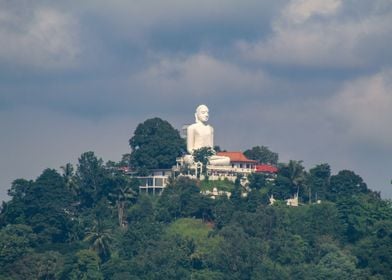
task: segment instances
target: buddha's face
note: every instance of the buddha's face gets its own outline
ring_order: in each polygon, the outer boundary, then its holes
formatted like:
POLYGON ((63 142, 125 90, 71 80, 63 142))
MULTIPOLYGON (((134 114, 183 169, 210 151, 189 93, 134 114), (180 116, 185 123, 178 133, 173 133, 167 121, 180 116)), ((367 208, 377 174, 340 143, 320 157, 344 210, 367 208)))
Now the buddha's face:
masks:
POLYGON ((204 123, 208 121, 209 117, 209 111, 207 107, 205 106, 200 106, 197 111, 196 114, 197 112, 197 119, 202 122, 204 123))

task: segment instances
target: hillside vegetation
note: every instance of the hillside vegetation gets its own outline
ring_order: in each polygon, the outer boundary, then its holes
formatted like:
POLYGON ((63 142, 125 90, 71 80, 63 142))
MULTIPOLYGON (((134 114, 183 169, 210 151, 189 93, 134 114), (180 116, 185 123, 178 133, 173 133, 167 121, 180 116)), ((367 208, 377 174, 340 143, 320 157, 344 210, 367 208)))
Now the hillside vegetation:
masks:
MULTIPOLYGON (((86 152, 80 156, 76 169, 69 164, 62 167, 62 173, 48 168, 35 180, 16 179, 8 190, 11 200, 2 204, 0 215, 0 279, 360 279, 392 279, 392 206, 390 201, 381 199, 379 194, 370 190, 360 176, 349 170, 343 170, 332 176, 329 164, 320 164, 306 171, 299 160, 278 164, 279 170, 275 181, 266 180, 264 175, 256 174, 249 178, 251 192, 245 197, 241 196, 243 189, 239 183, 230 185, 231 198, 221 197, 214 199, 200 194, 201 188, 213 187, 211 183, 194 181, 183 177, 172 180, 161 196, 140 195, 138 191, 138 181, 120 171, 118 167, 125 164, 127 156, 119 163, 109 162, 105 164, 92 152, 86 152), (283 200, 299 192, 300 207, 288 207, 283 200), (272 193, 278 201, 273 205, 269 205, 269 197, 272 193)), ((141 164, 137 167, 145 173, 146 166, 141 164)), ((138 159, 143 158, 139 152, 138 159)))

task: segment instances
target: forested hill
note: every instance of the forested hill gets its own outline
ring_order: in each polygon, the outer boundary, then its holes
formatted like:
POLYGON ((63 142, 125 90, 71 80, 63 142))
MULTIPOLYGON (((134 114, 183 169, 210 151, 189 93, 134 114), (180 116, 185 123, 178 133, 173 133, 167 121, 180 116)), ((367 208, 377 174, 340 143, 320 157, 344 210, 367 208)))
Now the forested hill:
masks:
MULTIPOLYGON (((263 175, 253 175, 249 178, 251 190, 245 198, 242 194, 244 190, 238 182, 234 184, 227 181, 197 181, 182 177, 172 180, 161 196, 139 195, 137 180, 122 172, 119 167, 129 163, 128 155, 119 163, 109 162, 105 163, 92 152, 86 152, 80 156, 76 169, 70 163, 62 167, 62 172, 47 168, 36 180, 29 181, 22 179, 15 180, 9 190, 11 200, 2 204, 0 215, 0 279, 213 279, 392 279, 392 206, 390 201, 381 199, 379 194, 370 190, 360 176, 349 170, 343 170, 332 176, 328 164, 320 164, 308 171, 303 168, 300 161, 279 164, 279 170, 276 179, 272 182, 263 175), (201 189, 215 186, 231 190, 230 200, 224 196, 213 199, 201 194, 201 189), (283 199, 299 190, 300 207, 288 207, 283 199), (272 193, 277 200, 273 205, 269 205, 269 197, 272 193), (315 194, 321 202, 316 203, 315 194)), ((259 147, 248 151, 248 156, 257 155, 259 147)), ((278 155, 271 154, 276 161, 278 155)))

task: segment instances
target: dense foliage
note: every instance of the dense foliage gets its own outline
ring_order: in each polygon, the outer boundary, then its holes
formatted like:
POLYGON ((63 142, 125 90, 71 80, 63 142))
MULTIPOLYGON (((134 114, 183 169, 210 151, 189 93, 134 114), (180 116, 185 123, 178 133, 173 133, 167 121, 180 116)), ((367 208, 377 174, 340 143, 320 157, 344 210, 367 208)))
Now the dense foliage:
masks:
POLYGON ((128 141, 132 150, 130 157, 130 164, 140 172, 138 173, 145 173, 147 169, 167 168, 171 168, 177 157, 186 151, 185 142, 180 136, 179 132, 173 128, 170 123, 159 118, 152 118, 138 125, 134 133, 134 136, 128 141))
MULTIPOLYGON (((0 215, 0 279, 362 279, 390 279, 392 272, 392 206, 390 201, 381 199, 378 193, 369 190, 361 177, 349 170, 343 170, 332 176, 329 164, 320 164, 307 171, 299 160, 279 164, 279 171, 275 179, 261 174, 254 174, 249 177, 250 183, 247 196, 242 195, 245 191, 238 180, 234 183, 206 181, 202 182, 182 177, 173 180, 160 196, 139 195, 137 180, 122 172, 116 167, 123 165, 124 159, 119 163, 109 162, 105 164, 90 151, 80 155, 76 170, 69 164, 62 167, 63 173, 48 168, 35 180, 16 179, 8 190, 11 200, 2 204, 0 215), (214 187, 231 191, 230 199, 224 196, 211 199, 199 191, 214 187), (299 193, 300 207, 289 207, 283 200, 299 193), (269 198, 272 194, 277 200, 273 205, 269 205, 269 198)), ((131 145, 142 150, 142 141, 135 138, 131 145)))
POLYGON ((256 146, 249 149, 244 152, 245 156, 249 158, 250 159, 255 160, 261 163, 266 164, 271 164, 276 165, 278 162, 278 153, 272 152, 268 147, 264 146, 256 146))

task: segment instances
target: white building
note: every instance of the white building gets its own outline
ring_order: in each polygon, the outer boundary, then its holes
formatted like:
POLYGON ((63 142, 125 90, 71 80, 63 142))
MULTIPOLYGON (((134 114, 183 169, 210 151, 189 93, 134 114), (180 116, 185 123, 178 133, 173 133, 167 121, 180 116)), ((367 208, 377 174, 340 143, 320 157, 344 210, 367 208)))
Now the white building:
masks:
POLYGON ((167 186, 170 177, 181 176, 186 176, 195 179, 204 180, 204 174, 207 174, 209 180, 222 180, 226 179, 234 183, 238 176, 242 177, 241 183, 244 187, 248 183, 247 178, 249 174, 258 173, 273 174, 272 178, 278 171, 276 167, 269 165, 261 165, 257 163, 257 161, 248 159, 242 152, 234 151, 236 152, 218 152, 217 156, 224 156, 230 158, 230 165, 225 166, 211 165, 207 165, 207 169, 205 173, 202 164, 198 162, 189 165, 185 163, 183 157, 177 159, 177 164, 171 169, 160 169, 152 170, 150 176, 140 176, 136 177, 141 182, 138 190, 142 193, 146 193, 155 195, 160 194, 167 186))
POLYGON ((166 186, 167 186, 169 179, 172 175, 172 170, 170 169, 155 169, 157 170, 152 170, 151 175, 147 176, 138 176, 134 177, 137 178, 140 182, 139 188, 139 192, 142 193, 157 195, 160 195, 166 186))

